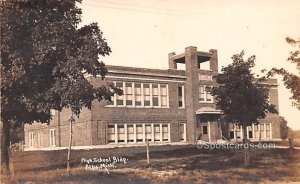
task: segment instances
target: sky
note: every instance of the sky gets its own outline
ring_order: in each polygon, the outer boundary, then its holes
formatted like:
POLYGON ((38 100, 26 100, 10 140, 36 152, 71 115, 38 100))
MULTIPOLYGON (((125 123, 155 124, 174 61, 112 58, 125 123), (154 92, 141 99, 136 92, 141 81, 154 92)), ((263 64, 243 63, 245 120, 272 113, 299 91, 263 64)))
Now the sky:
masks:
MULTIPOLYGON (((178 54, 184 53, 184 49, 189 46, 196 46, 198 50, 207 52, 211 49, 218 49, 218 54, 219 70, 232 62, 231 58, 233 54, 240 53, 243 49, 245 52, 245 59, 252 55, 256 55, 256 65, 253 70, 257 75, 263 68, 268 70, 274 67, 283 67, 295 74, 299 75, 295 64, 291 64, 287 60, 290 51, 295 49, 285 42, 285 37, 291 37, 296 39, 300 39, 300 0, 294 0, 285 1, 279 0, 267 0, 265 1, 253 0, 248 1, 244 0, 225 0, 221 1, 215 0, 122 0, 83 0, 82 4, 78 6, 83 10, 81 26, 95 22, 97 22, 112 51, 111 55, 100 59, 108 65, 130 66, 135 67, 164 69, 168 69, 168 53, 175 52, 178 54)), ((282 82, 282 78, 275 76, 278 80, 279 102, 279 114, 285 118, 291 128, 300 130, 300 111, 291 105, 291 95, 282 82)))

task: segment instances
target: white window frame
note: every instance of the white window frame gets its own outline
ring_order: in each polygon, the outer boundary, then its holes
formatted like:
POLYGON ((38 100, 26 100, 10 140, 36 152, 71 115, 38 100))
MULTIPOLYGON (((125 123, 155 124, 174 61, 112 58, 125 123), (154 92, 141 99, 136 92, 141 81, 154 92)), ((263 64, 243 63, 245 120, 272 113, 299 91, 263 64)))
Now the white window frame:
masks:
MULTIPOLYGON (((113 104, 106 105, 106 107, 120 107, 139 108, 169 108, 169 93, 168 84, 162 83, 148 83, 136 82, 132 82, 122 81, 124 82, 118 81, 113 81, 113 82, 116 87, 116 83, 122 83, 123 91, 123 97, 122 95, 123 101, 123 105, 117 105, 117 99, 118 95, 116 94, 115 93, 112 100, 113 104), (136 98, 135 89, 135 84, 137 83, 141 84, 141 105, 137 106, 135 102, 136 98), (127 105, 126 102, 127 98, 126 93, 126 83, 131 83, 132 94, 132 105, 127 105), (149 84, 149 94, 150 100, 150 104, 149 106, 145 106, 144 99, 145 96, 144 91, 144 86, 145 84, 149 84), (158 106, 153 106, 153 87, 152 87, 154 84, 158 86, 158 106), (162 107, 162 102, 161 85, 165 86, 166 90, 166 94, 167 106, 162 107)), ((181 85, 182 87, 183 92, 182 90, 183 97, 182 95, 183 107, 180 108, 185 108, 185 100, 184 85, 181 85)))
POLYGON ((125 106, 129 106, 130 107, 134 106, 134 101, 135 101, 134 97, 135 97, 134 93, 134 89, 133 86, 134 86, 132 82, 124 82, 123 86, 125 83, 125 87, 123 91, 124 91, 125 102, 125 106), (127 101, 128 99, 127 98, 129 93, 128 93, 127 89, 126 84, 130 84, 131 86, 131 95, 130 93, 131 97, 131 101, 132 105, 127 105, 127 101))
POLYGON ((38 131, 40 132, 37 132, 37 147, 42 147, 42 132, 38 131))
POLYGON ((29 132, 29 147, 32 148, 34 147, 34 132, 29 132))
POLYGON ((181 99, 182 97, 182 106, 179 106, 179 95, 178 98, 178 107, 182 109, 186 108, 185 107, 185 89, 184 85, 180 85, 182 84, 178 85, 178 87, 181 87, 182 92, 181 90, 182 95, 181 99))
POLYGON ((180 141, 182 142, 186 142, 186 136, 187 138, 186 131, 186 123, 181 122, 179 125, 180 127, 180 131, 179 129, 180 135, 180 141), (181 129, 181 125, 183 125, 183 140, 181 140, 181 132, 182 134, 181 129))
POLYGON ((56 130, 54 129, 50 129, 49 132, 49 143, 50 147, 55 147, 56 145, 56 137, 55 133, 56 135, 56 130))
POLYGON ((107 133, 106 137, 107 135, 107 141, 106 139, 107 144, 114 143, 116 142, 116 131, 115 124, 107 124, 107 128, 106 135, 107 133), (109 131, 110 128, 108 127, 110 126, 114 127, 112 128, 114 131, 115 132, 111 133, 109 131), (111 135, 114 134, 114 139, 109 139, 110 135, 111 135))
MULTIPOLYGON (((151 132, 151 134, 149 131, 150 138, 151 136, 151 141, 149 142, 161 142, 159 143, 166 142, 170 142, 170 123, 143 123, 139 124, 125 123, 126 124, 121 123, 121 124, 116 123, 114 124, 108 124, 107 127, 106 135, 107 139, 106 143, 109 144, 136 144, 143 143, 143 145, 146 141, 146 125, 150 128, 151 132), (118 125, 124 125, 124 142, 119 142, 118 135, 119 134, 118 129, 118 125), (109 142, 108 139, 109 134, 108 127, 109 125, 114 127, 115 140, 110 140, 115 142, 109 142), (132 126, 134 131, 133 134, 134 140, 130 142, 127 140, 129 140, 128 135, 129 137, 128 130, 128 125, 132 126), (138 141, 137 142, 138 138, 137 126, 143 127, 142 128, 142 141, 138 141), (166 139, 163 135, 163 126, 168 128, 167 129, 167 137, 166 139), (154 127, 157 126, 159 127, 159 132, 157 132, 156 133, 154 127), (159 137, 159 139, 155 139, 155 132, 159 137)), ((182 123, 184 124, 184 142, 186 142, 186 123, 182 123)))
POLYGON ((212 87, 212 85, 200 85, 198 89, 198 97, 199 103, 214 103, 214 98, 210 93, 205 90, 207 86, 212 87), (204 100, 200 100, 199 97, 200 91, 200 87, 204 87, 204 100), (211 101, 207 101, 207 95, 210 94, 211 96, 211 101))

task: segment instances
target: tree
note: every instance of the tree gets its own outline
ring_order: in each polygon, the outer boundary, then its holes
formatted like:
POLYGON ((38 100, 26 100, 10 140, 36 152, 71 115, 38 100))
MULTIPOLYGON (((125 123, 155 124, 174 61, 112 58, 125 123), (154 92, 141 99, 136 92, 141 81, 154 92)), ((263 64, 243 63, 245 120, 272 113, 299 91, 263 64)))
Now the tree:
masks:
POLYGON ((79 28, 78 25, 81 21, 81 11, 76 5, 81 0, 68 0, 64 1, 56 0, 47 1, 31 0, 7 0, 1 2, 1 11, 0 11, 1 23, 1 120, 3 124, 3 131, 1 151, 2 160, 8 171, 9 165, 9 152, 10 130, 12 125, 16 126, 25 123, 31 123, 35 121, 42 123, 49 123, 51 119, 50 109, 61 110, 64 108, 70 108, 75 115, 79 116, 80 112, 83 107, 91 108, 93 100, 110 100, 114 92, 121 93, 121 91, 113 87, 93 87, 85 77, 85 73, 94 76, 100 75, 103 79, 107 71, 103 62, 99 60, 99 56, 105 56, 110 54, 111 50, 102 34, 103 34, 96 23, 92 23, 79 28))
MULTIPOLYGON (((254 67, 255 56, 249 57, 246 61, 243 59, 244 51, 239 54, 237 54, 232 57, 233 63, 227 66, 222 68, 221 73, 216 76, 215 77, 218 86, 212 88, 212 95, 214 95, 216 99, 216 108, 222 110, 223 114, 220 119, 220 121, 226 124, 233 123, 237 124, 243 127, 243 133, 244 143, 248 143, 247 136, 246 127, 258 123, 259 119, 264 118, 268 112, 274 113, 276 110, 274 105, 269 104, 268 99, 269 94, 268 91, 268 86, 260 83, 265 79, 255 79, 254 75, 251 70, 252 67, 254 67)), ((245 166, 249 165, 250 160, 248 151, 245 148, 245 166)))
POLYGON ((288 90, 289 89, 291 91, 292 95, 291 99, 293 99, 293 105, 297 107, 300 111, 300 40, 298 40, 298 41, 288 37, 287 36, 286 40, 289 44, 296 48, 295 50, 290 52, 290 55, 287 60, 291 62, 296 64, 297 69, 299 72, 299 76, 293 74, 282 68, 278 69, 279 68, 273 68, 268 72, 267 77, 273 76, 276 74, 282 75, 283 77, 284 84, 288 90))

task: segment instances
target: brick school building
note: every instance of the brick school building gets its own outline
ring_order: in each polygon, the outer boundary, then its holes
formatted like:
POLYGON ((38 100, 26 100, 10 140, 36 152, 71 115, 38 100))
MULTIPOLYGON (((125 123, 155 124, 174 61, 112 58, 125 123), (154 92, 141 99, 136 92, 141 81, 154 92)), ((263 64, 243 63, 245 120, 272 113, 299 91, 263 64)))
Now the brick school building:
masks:
MULTIPOLYGON (((198 51, 196 47, 186 47, 184 53, 178 54, 170 53, 168 57, 169 69, 164 70, 158 69, 152 69, 117 66, 107 66, 108 73, 104 80, 98 77, 87 76, 88 80, 95 86, 114 84, 118 87, 123 89, 125 95, 121 96, 115 95, 111 102, 107 101, 100 102, 96 101, 92 104, 91 110, 84 109, 80 115, 73 124, 73 146, 104 145, 110 144, 115 145, 120 145, 129 144, 134 145, 145 144, 147 139, 152 143, 166 144, 178 142, 196 143, 197 139, 209 142, 215 142, 219 139, 226 139, 230 141, 241 141, 243 137, 242 132, 243 128, 247 128, 247 137, 253 141, 263 140, 268 141, 281 140, 282 136, 283 124, 281 119, 278 114, 268 114, 266 118, 261 120, 259 124, 247 127, 243 127, 233 124, 223 128, 217 121, 222 112, 219 110, 215 109, 214 97, 204 89, 208 86, 214 86, 216 83, 212 76, 218 74, 218 57, 217 50, 212 49, 207 52, 198 51), (176 69, 179 64, 183 65, 185 69, 176 69)), ((49 126, 36 123, 29 125, 25 125, 25 148, 68 147, 69 139, 69 128, 71 112, 67 109, 60 112, 56 111, 52 111, 53 118, 49 126)), ((270 102, 278 107, 278 92, 276 79, 269 79, 265 84, 270 86, 269 98, 270 102)))

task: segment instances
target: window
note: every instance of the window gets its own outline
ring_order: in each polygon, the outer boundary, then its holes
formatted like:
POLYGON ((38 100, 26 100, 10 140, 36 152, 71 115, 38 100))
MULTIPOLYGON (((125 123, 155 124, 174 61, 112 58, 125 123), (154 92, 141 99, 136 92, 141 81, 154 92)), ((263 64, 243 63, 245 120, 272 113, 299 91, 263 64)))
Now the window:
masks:
POLYGON ((127 142, 134 142, 134 129, 133 125, 127 125, 127 142))
POLYGON ((259 133, 258 124, 255 124, 254 127, 254 138, 259 138, 259 133))
MULTIPOLYGON (((107 105, 114 105, 115 104, 114 99, 115 101, 115 97, 114 96, 116 95, 112 95, 111 97, 111 101, 108 100, 106 101, 107 105)), ((114 82, 111 82, 111 81, 106 84, 109 86, 114 86, 114 82)))
MULTIPOLYGON (((123 93, 124 91, 124 96, 120 95, 120 96, 116 94, 112 97, 111 101, 107 101, 107 106, 109 107, 116 106, 120 106, 125 107, 123 106, 134 107, 156 107, 165 108, 169 106, 168 97, 168 85, 166 84, 154 84, 146 83, 122 82, 118 81, 120 82, 114 82, 116 87, 122 89, 124 88, 123 93)), ((184 96, 181 99, 184 100, 184 96)), ((184 101, 183 101, 183 105, 184 105, 184 101)))
POLYGON ((143 84, 143 88, 144 100, 144 106, 147 107, 148 106, 149 108, 150 104, 150 84, 143 84))
POLYGON ((200 86, 199 89, 199 101, 201 101, 201 102, 205 101, 205 99, 204 96, 205 98, 204 94, 205 96, 204 90, 204 86, 200 86))
POLYGON ((141 88, 141 84, 139 83, 135 83, 135 106, 142 106, 142 94, 141 91, 142 93, 141 88))
POLYGON ((230 139, 234 139, 234 131, 230 131, 230 139))
POLYGON ((55 146, 56 144, 56 142, 55 135, 56 137, 55 133, 55 129, 50 129, 50 137, 49 135, 50 139, 50 146, 55 146))
MULTIPOLYGON (((170 141, 170 128, 169 124, 165 123, 149 123, 145 124, 111 124, 107 125, 107 132, 106 130, 107 138, 107 143, 136 143, 145 142, 146 140, 158 142, 166 142, 170 141)), ((181 126, 183 126, 182 133, 182 138, 185 142, 186 138, 185 137, 186 135, 185 130, 186 132, 185 124, 181 126)))
POLYGON ((264 131, 265 133, 264 128, 264 124, 260 124, 260 138, 265 138, 265 136, 264 131))
POLYGON ((271 138, 270 124, 268 123, 264 125, 266 125, 266 138, 271 138))
POLYGON ((161 97, 161 107, 167 107, 168 106, 167 103, 167 86, 165 85, 160 85, 160 87, 161 93, 160 91, 161 97))
POLYGON ((107 134, 107 142, 110 143, 114 143, 115 141, 115 125, 108 125, 107 134))
POLYGON ((152 139, 152 129, 151 124, 146 124, 145 127, 145 139, 151 141, 152 139))
POLYGON ((124 125, 117 125, 118 140, 118 142, 125 142, 125 130, 124 125))
POLYGON ((169 141, 169 135, 168 124, 162 124, 162 141, 169 141))
POLYGON ((213 86, 208 86, 203 85, 199 86, 199 101, 202 102, 212 103, 213 101, 213 97, 210 93, 206 88, 210 88, 213 86))
POLYGON ((160 141, 160 133, 161 129, 160 131, 160 125, 158 124, 154 124, 154 141, 160 141))
POLYGON ((115 104, 114 99, 115 101, 114 96, 115 95, 111 96, 111 101, 108 100, 106 101, 107 105, 114 105, 115 104))
POLYGON ((179 107, 184 107, 184 86, 180 86, 182 85, 178 86, 178 99, 179 107))
POLYGON ((142 125, 136 125, 136 130, 137 142, 143 142, 143 129, 142 125))
POLYGON ((133 93, 132 87, 132 83, 125 83, 125 87, 126 101, 126 106, 132 106, 133 104, 133 96, 132 91, 133 93))
POLYGON ((182 141, 186 141, 186 123, 180 123, 180 140, 182 141))
POLYGON ((34 132, 29 132, 29 147, 34 147, 34 132))
POLYGON ((248 134, 249 138, 253 138, 253 135, 252 126, 249 126, 248 129, 248 134))
POLYGON ((157 84, 153 84, 152 87, 152 102, 154 107, 158 107, 159 105, 159 98, 158 89, 158 85, 157 84))
MULTIPOLYGON (((124 105, 123 96, 121 95, 117 95, 117 101, 116 99, 117 106, 123 106, 124 105)), ((122 89, 123 89, 123 82, 116 82, 116 87, 122 89)))
POLYGON ((211 94, 212 93, 207 92, 206 95, 206 101, 208 102, 212 102, 212 98, 213 98, 211 94))
POLYGON ((236 129, 236 138, 239 139, 241 138, 241 129, 240 125, 235 125, 236 129))
POLYGON ((37 147, 42 147, 42 132, 38 132, 37 135, 37 147))
POLYGON ((202 131, 203 135, 208 134, 208 126, 204 125, 203 127, 202 125, 202 131))

